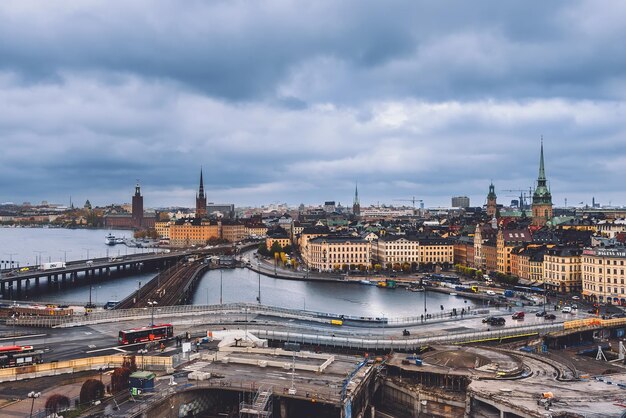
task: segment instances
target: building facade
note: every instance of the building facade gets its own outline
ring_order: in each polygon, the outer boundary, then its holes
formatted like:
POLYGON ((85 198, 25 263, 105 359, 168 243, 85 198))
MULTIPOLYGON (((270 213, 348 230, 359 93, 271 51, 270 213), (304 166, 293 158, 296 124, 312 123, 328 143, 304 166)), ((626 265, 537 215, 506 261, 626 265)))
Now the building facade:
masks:
POLYGON ((487 211, 486 209, 487 214, 490 218, 495 217, 497 213, 497 197, 495 193, 495 187, 492 182, 489 187, 489 191, 487 197, 487 211))
POLYGON ((563 247, 554 247, 549 249, 544 256, 544 263, 543 267, 544 273, 544 283, 546 290, 564 294, 571 293, 578 293, 582 291, 583 284, 582 279, 582 256, 583 250, 579 248, 563 247))
POLYGON ((358 237, 335 237, 319 237, 311 239, 308 243, 306 257, 303 257, 309 268, 321 271, 329 271, 342 269, 345 267, 351 268, 356 267, 365 268, 369 268, 371 261, 370 257, 371 251, 371 243, 358 237))
POLYGON ((220 226, 218 222, 205 220, 201 221, 197 218, 195 219, 184 219, 176 222, 169 227, 170 245, 174 247, 179 247, 202 246, 206 245, 209 240, 214 239, 218 239, 221 237, 220 226))
POLYGON ((516 229, 514 230, 499 230, 496 239, 497 249, 496 247, 497 255, 497 269, 496 271, 502 274, 511 274, 511 252, 514 247, 528 243, 532 240, 531 236, 528 230, 520 230, 516 229))
POLYGON ((622 305, 626 304, 626 286, 625 282, 626 278, 625 272, 626 252, 626 247, 622 246, 617 246, 610 248, 605 248, 597 247, 584 249, 582 255, 582 289, 584 298, 592 302, 618 304, 622 305))
POLYGON ((456 196, 451 198, 451 206, 454 208, 468 208, 470 205, 470 201, 469 197, 465 196, 456 196))

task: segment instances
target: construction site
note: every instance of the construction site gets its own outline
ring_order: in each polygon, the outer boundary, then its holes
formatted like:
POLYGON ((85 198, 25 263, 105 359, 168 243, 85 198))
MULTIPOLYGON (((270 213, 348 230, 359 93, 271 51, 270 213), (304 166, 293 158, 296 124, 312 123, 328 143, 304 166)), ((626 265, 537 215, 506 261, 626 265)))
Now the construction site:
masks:
POLYGON ((611 330, 595 330, 595 337, 608 337, 598 344, 594 343, 548 349, 547 342, 555 346, 582 336, 577 331, 557 336, 542 337, 499 346, 435 345, 425 346, 416 353, 392 353, 382 356, 369 356, 306 351, 297 343, 284 344, 283 348, 269 348, 268 342, 244 331, 213 332, 213 347, 205 352, 191 355, 170 379, 170 390, 146 403, 112 416, 134 416, 157 417, 185 416, 220 417, 354 417, 365 418, 384 417, 605 417, 620 416, 626 409, 626 369, 623 364, 626 351, 622 342, 611 338, 611 330))

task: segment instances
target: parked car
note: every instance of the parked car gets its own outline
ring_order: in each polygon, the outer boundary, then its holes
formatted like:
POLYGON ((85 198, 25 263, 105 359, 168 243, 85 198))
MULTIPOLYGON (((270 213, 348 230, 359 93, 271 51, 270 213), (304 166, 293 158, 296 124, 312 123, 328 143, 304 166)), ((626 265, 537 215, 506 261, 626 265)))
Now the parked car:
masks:
POLYGON ((520 312, 516 312, 512 315, 512 319, 524 319, 525 315, 525 312, 523 311, 518 311, 520 312))
POLYGON ((536 315, 538 317, 543 317, 548 313, 545 311, 539 311, 541 312, 537 312, 536 315))
POLYGON ((572 313, 572 308, 568 306, 564 306, 561 311, 563 313, 572 313))
POLYGON ((578 296, 572 296, 572 299, 575 300, 580 300, 580 297, 578 296))
POLYGON ((552 320, 556 319, 556 315, 552 314, 546 314, 544 317, 545 320, 552 320))

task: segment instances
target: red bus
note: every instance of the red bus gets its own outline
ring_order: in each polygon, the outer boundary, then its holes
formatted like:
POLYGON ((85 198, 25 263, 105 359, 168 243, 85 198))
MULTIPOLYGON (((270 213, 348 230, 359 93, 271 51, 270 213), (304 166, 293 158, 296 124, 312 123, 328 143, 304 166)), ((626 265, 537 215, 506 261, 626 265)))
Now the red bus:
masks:
POLYGON ((118 344, 130 344, 162 340, 173 338, 173 326, 170 324, 161 324, 152 326, 119 331, 118 344))
POLYGON ((12 367, 36 364, 43 362, 43 351, 35 350, 33 346, 0 346, 0 368, 12 367))

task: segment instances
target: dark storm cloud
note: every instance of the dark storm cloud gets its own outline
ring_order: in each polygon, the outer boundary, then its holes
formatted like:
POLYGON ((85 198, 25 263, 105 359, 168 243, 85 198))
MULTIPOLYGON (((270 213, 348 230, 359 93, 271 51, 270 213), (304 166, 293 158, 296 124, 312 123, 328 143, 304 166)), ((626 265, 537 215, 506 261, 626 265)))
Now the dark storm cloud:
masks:
POLYGON ((551 2, 543 4, 491 1, 474 2, 354 1, 343 2, 235 1, 137 1, 131 2, 69 1, 46 5, 31 1, 0 2, 0 201, 15 200, 63 199, 70 194, 99 203, 128 200, 135 179, 140 178, 149 205, 192 204, 199 168, 203 166, 210 199, 250 204, 279 200, 294 203, 334 199, 348 204, 357 178, 365 202, 417 195, 428 199, 426 204, 447 204, 450 195, 469 194, 476 205, 482 202, 490 178, 499 189, 529 187, 536 176, 540 134, 545 135, 547 167, 555 199, 587 200, 592 192, 618 203, 626 159, 623 147, 625 131, 626 57, 621 50, 626 34, 626 7, 620 2, 551 2))

